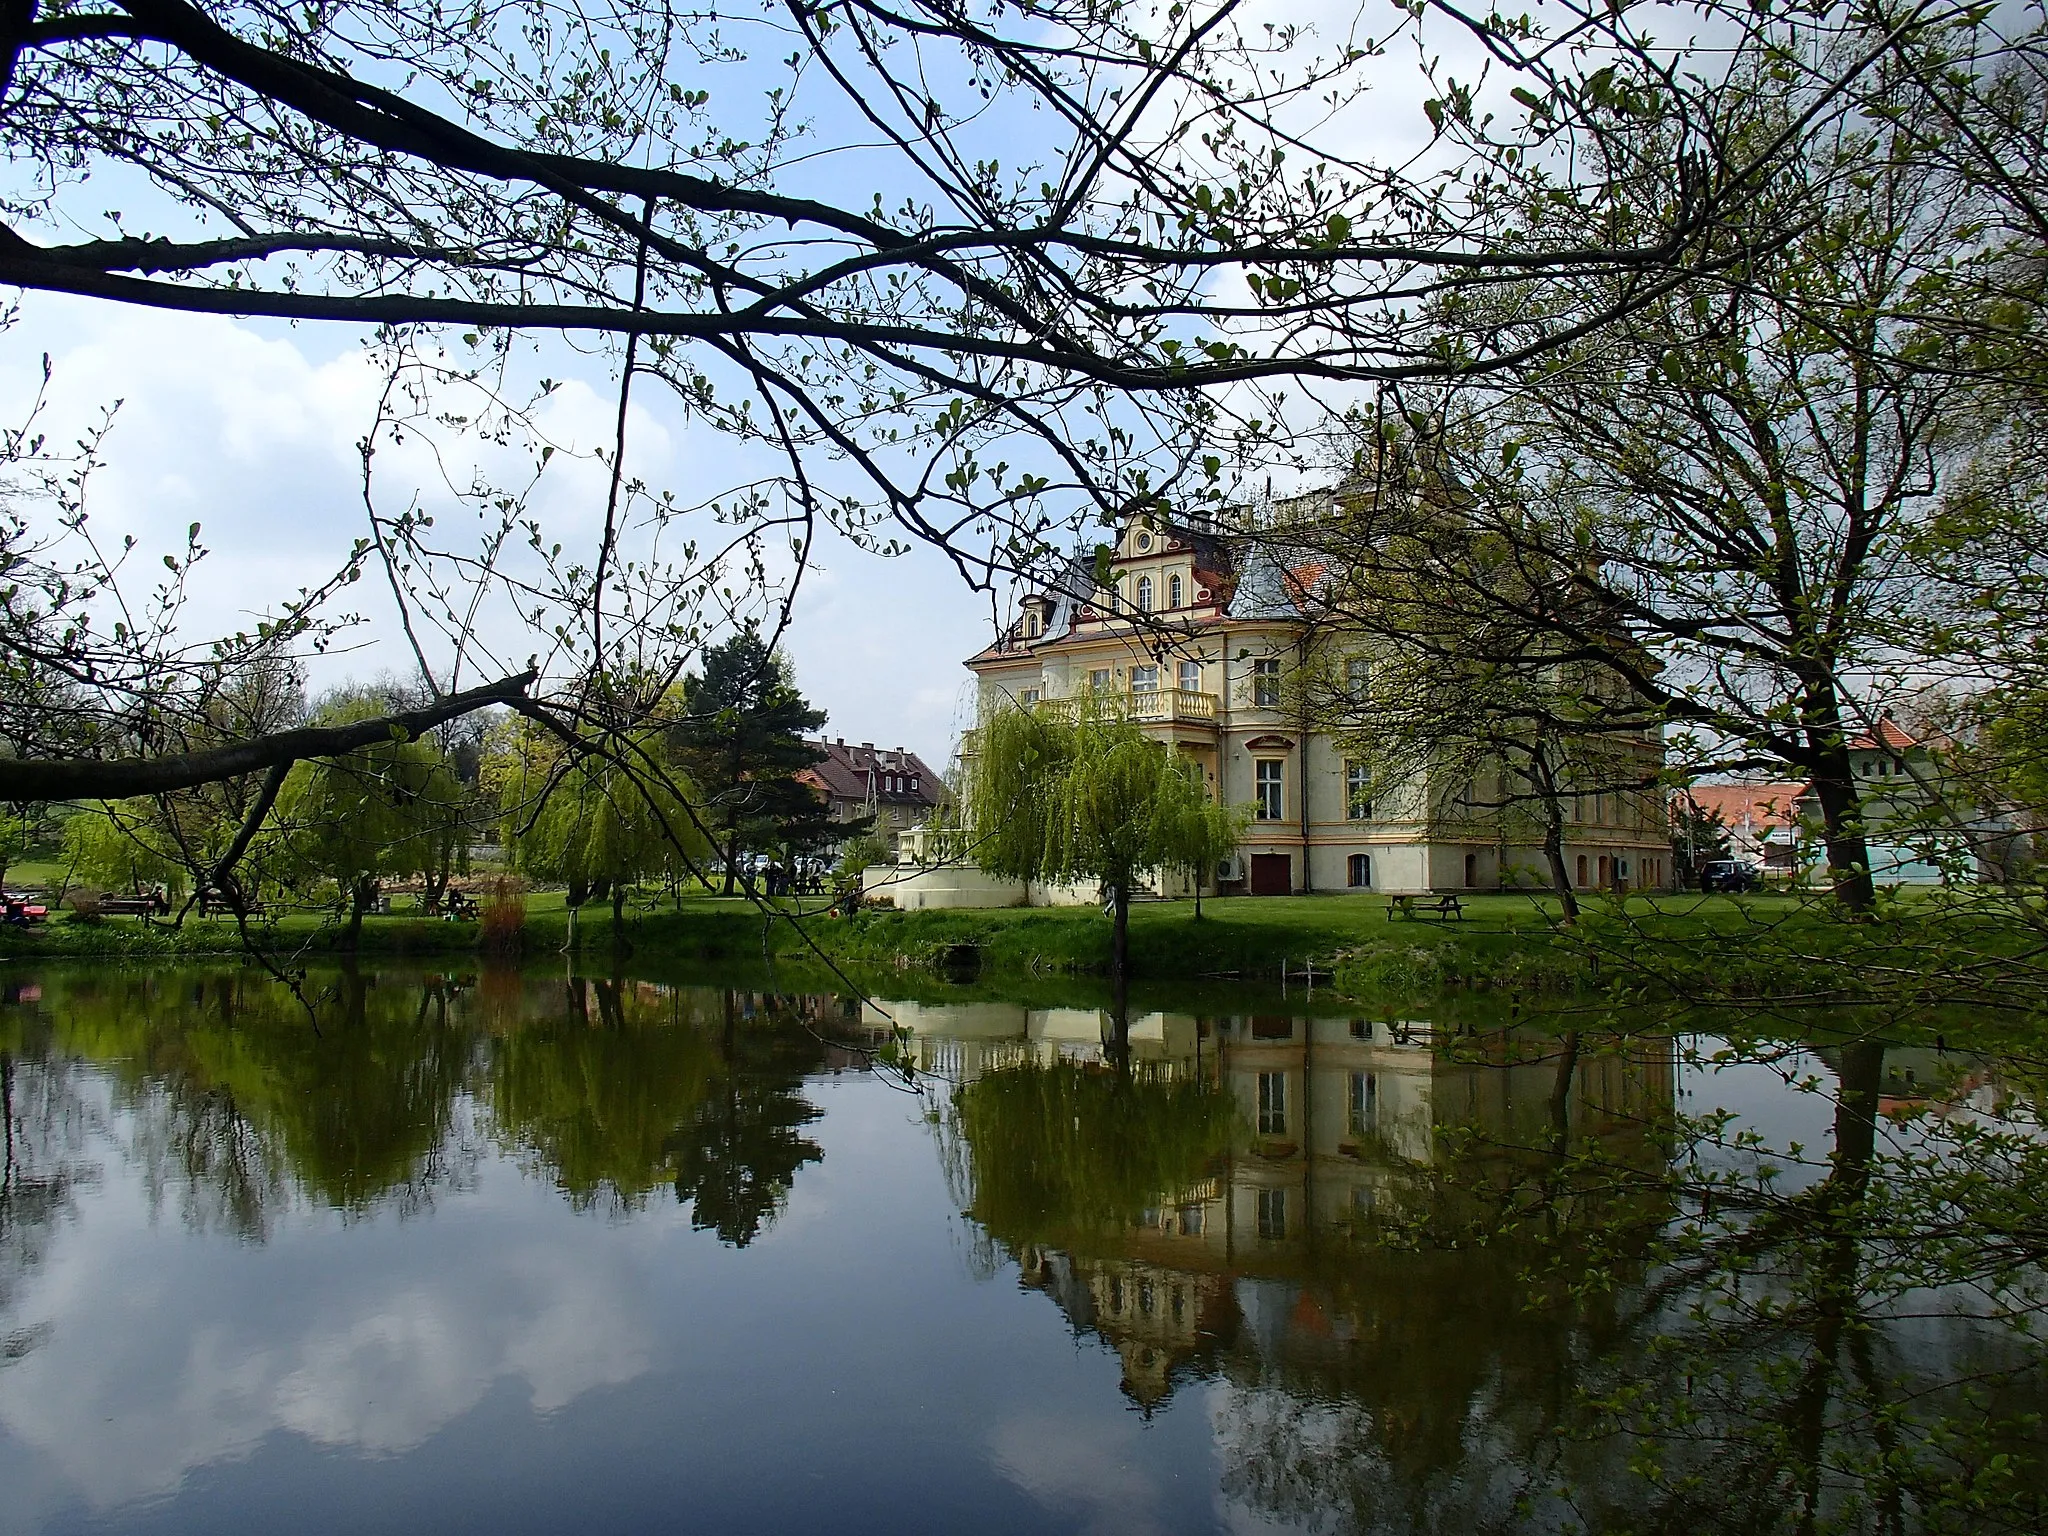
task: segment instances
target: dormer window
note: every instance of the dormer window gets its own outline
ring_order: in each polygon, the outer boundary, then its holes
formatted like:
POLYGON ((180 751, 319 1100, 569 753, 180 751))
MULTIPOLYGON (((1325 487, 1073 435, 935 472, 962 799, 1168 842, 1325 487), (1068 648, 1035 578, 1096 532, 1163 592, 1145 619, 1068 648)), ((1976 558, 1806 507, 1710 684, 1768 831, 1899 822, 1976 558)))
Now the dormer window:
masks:
POLYGON ((1136 588, 1138 612, 1149 613, 1153 607, 1154 586, 1151 576, 1139 577, 1136 588))
POLYGON ((1027 614, 1025 622, 1025 631, 1027 638, 1038 638, 1043 632, 1043 619, 1039 612, 1035 609, 1027 614))

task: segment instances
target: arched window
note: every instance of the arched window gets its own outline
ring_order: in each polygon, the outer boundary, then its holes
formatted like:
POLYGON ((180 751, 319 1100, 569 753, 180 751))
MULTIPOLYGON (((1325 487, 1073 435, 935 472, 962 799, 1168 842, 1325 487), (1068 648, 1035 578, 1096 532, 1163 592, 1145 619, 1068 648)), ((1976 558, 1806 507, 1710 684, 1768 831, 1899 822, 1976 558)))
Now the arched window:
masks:
POLYGON ((1137 584, 1137 607, 1140 612, 1150 612, 1153 607, 1153 581, 1148 575, 1140 578, 1137 584))
POLYGON ((1168 608, 1179 609, 1184 605, 1184 591, 1183 580, 1180 574, 1175 573, 1170 576, 1168 584, 1168 608))
POLYGON ((1026 625, 1026 637, 1035 638, 1042 634, 1042 617, 1034 610, 1027 616, 1026 625))

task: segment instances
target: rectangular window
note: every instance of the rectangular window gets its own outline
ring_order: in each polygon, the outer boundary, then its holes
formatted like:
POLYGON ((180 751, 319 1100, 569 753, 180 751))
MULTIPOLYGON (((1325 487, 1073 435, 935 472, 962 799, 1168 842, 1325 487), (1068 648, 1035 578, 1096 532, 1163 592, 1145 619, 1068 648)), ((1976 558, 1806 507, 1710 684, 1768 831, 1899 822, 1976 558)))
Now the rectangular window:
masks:
POLYGON ((1367 764, 1357 761, 1348 761, 1346 765, 1346 804, 1348 820, 1371 820, 1373 815, 1373 805, 1371 795, 1371 778, 1367 764))
POLYGON ((1257 1230, 1259 1238, 1267 1240, 1283 1240, 1287 1234, 1287 1191, 1283 1189, 1262 1189, 1257 1192, 1257 1230))
POLYGON ((1198 660, 1181 660, 1178 665, 1178 686, 1182 691, 1193 692, 1201 691, 1201 666, 1198 660))
POLYGON ((1350 1130, 1352 1135, 1367 1135, 1376 1127, 1378 1104, 1377 1081, 1375 1073, 1351 1073, 1350 1084, 1350 1130))
POLYGON ((1284 815, 1283 792, 1284 761, 1276 759, 1260 759, 1255 761, 1255 789, 1256 819, 1274 821, 1282 819, 1284 815))
POLYGON ((1130 688, 1133 693, 1154 693, 1158 691, 1159 679, 1159 669, 1157 665, 1141 665, 1130 668, 1130 688))
POLYGON ((1371 884, 1371 865, 1370 856, 1365 854, 1354 854, 1349 857, 1347 864, 1347 883, 1354 888, 1369 888, 1371 884))
POLYGON ((1277 1136, 1287 1134, 1286 1092, 1286 1075, 1282 1072, 1258 1073, 1258 1131, 1260 1135, 1277 1136))
POLYGON ((1041 692, 1037 687, 1020 690, 1019 697, 1020 703, 1026 707, 1034 706, 1040 701, 1041 692))
POLYGON ((1345 685, 1347 698, 1354 702, 1362 701, 1367 695, 1370 682, 1370 669, 1368 659, 1362 655, 1354 655, 1346 658, 1345 671, 1345 685))
POLYGON ((1091 690, 1099 692, 1107 691, 1111 684, 1111 671, 1107 668, 1090 670, 1089 677, 1089 686, 1091 690))
POLYGON ((1263 708, 1278 708, 1280 701, 1279 674, 1280 662, 1276 659, 1269 658, 1254 661, 1253 700, 1255 706, 1263 708))

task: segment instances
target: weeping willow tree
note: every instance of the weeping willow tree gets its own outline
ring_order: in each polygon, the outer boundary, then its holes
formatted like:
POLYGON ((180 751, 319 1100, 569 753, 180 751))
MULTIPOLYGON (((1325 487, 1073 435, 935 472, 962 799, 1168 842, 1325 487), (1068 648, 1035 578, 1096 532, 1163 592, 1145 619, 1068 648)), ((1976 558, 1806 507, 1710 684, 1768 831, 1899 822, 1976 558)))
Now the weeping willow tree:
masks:
POLYGON ((979 864, 993 873, 1029 881, 1096 880, 1104 887, 1113 921, 1112 978, 1120 989, 1129 974, 1128 917, 1130 895, 1144 872, 1162 868, 1197 870, 1234 849, 1238 824, 1227 810, 1209 803, 1198 766, 1151 740, 1109 701, 1067 720, 1006 706, 982 720, 966 800, 966 818, 979 864))
POLYGON ((699 867, 711 849, 687 802, 694 792, 688 779, 663 761, 657 733, 593 738, 588 749, 570 758, 558 744, 536 732, 523 734, 489 769, 486 778, 496 787, 505 819, 505 836, 517 869, 536 878, 561 881, 568 887, 571 912, 594 894, 609 891, 617 931, 628 888, 642 878, 699 867))

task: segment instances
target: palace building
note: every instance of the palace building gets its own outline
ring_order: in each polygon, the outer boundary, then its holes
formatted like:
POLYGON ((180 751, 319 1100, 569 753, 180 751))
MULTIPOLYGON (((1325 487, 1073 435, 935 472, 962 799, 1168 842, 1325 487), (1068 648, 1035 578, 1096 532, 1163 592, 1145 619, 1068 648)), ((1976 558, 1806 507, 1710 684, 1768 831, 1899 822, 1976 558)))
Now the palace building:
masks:
MULTIPOLYGON (((1505 816, 1480 786, 1426 773, 1399 785, 1377 784, 1329 731, 1310 727, 1287 680, 1311 646, 1344 645, 1318 601, 1329 575, 1321 564, 1288 561, 1282 539, 1232 536, 1200 526, 1134 519, 1123 528, 1106 564, 1077 558, 1064 576, 1023 598, 1017 618, 993 644, 970 659, 983 713, 1007 703, 1048 712, 1086 708, 1090 699, 1111 698, 1156 739, 1197 761, 1214 795, 1251 808, 1251 824, 1238 857, 1214 872, 1218 893, 1280 894, 1326 891, 1432 892, 1549 886, 1539 835, 1528 816, 1505 816)), ((1667 887, 1671 877, 1667 810, 1652 781, 1662 758, 1661 739, 1645 736, 1625 744, 1637 790, 1607 788, 1570 797, 1565 861, 1578 889, 1639 889, 1667 887)), ((1369 665, 1369 643, 1361 636, 1355 666, 1369 665)), ((1295 500, 1329 505, 1331 492, 1295 500)), ((972 741, 962 752, 971 773, 972 741)))

